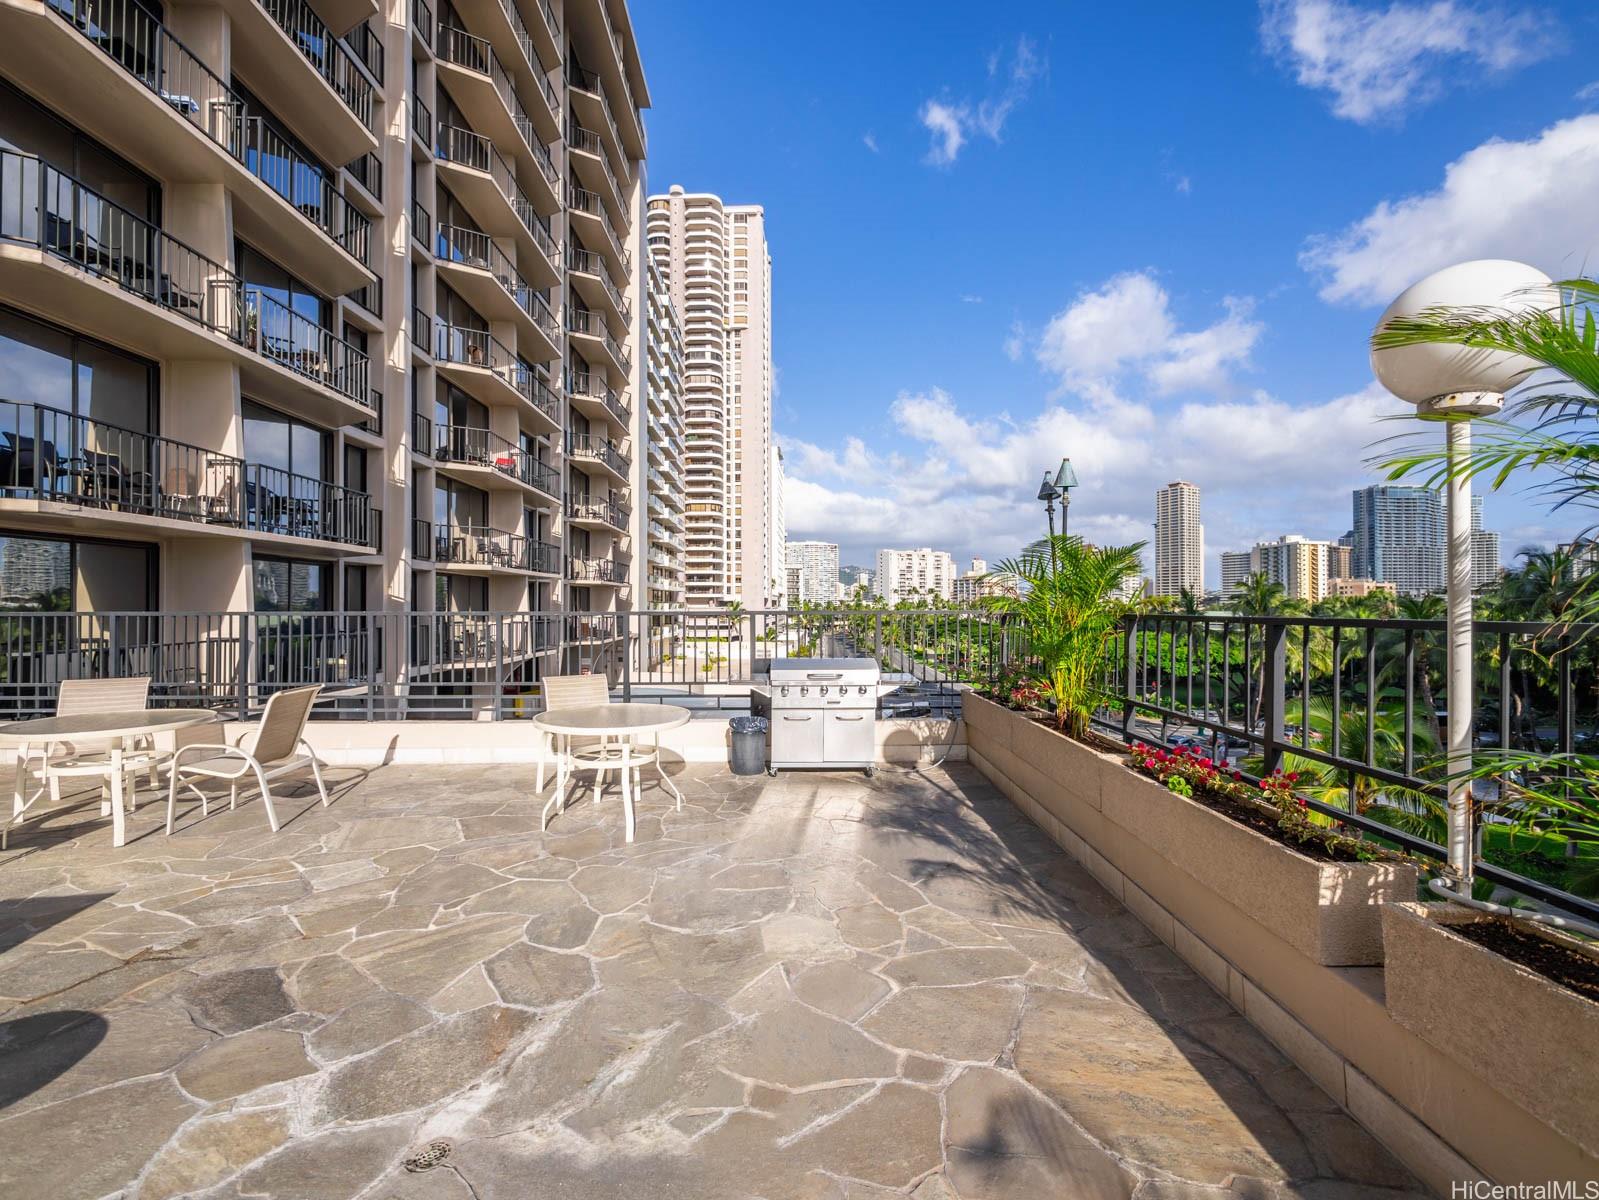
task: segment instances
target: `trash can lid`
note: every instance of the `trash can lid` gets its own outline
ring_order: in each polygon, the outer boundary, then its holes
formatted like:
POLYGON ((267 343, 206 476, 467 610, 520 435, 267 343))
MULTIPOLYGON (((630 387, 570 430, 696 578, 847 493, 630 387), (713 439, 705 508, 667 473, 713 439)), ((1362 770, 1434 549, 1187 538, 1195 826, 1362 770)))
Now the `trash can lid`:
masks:
POLYGON ((770 725, 766 718, 755 716, 741 716, 730 719, 730 727, 734 733, 767 733, 770 725))

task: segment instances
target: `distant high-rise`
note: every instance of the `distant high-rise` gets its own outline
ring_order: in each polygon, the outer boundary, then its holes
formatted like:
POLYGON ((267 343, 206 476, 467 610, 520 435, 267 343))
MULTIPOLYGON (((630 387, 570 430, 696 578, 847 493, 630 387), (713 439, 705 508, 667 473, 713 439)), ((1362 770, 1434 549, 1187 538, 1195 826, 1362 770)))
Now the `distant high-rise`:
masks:
POLYGON ((837 544, 819 541, 792 541, 785 544, 784 554, 789 598, 817 604, 830 604, 835 601, 839 583, 839 548, 837 544))
POLYGON ((643 430, 647 464, 643 480, 646 503, 635 516, 640 542, 648 547, 647 554, 634 556, 634 571, 643 575, 643 584, 635 580, 634 595, 646 596, 645 608, 674 609, 683 605, 684 454, 683 353, 682 326, 664 273, 653 259, 647 263, 645 380, 648 411, 643 430))
POLYGON ((1155 546, 1155 595, 1178 595, 1186 588, 1197 595, 1203 592, 1204 535, 1200 517, 1200 489, 1192 483, 1176 480, 1158 491, 1156 497, 1155 546))
POLYGON ((771 269, 761 205, 725 205, 719 197, 673 186, 667 194, 649 197, 647 223, 649 253, 667 274, 673 301, 684 322, 687 504, 685 601, 692 607, 737 602, 758 609, 786 588, 774 509, 782 504, 773 475, 771 400, 772 396, 771 269))
POLYGON ((907 550, 880 550, 877 555, 875 578, 876 594, 889 605, 904 599, 926 599, 933 596, 948 600, 952 598, 956 571, 953 559, 947 552, 925 548, 907 550))
MULTIPOLYGON (((1441 493, 1424 487, 1375 485, 1353 492, 1353 575, 1393 584, 1400 595, 1423 595, 1443 591, 1446 585, 1447 539, 1446 503, 1441 493)), ((1499 534, 1482 529, 1481 497, 1473 496, 1471 516, 1474 591, 1493 585, 1501 575, 1499 534)))
POLYGON ((1229 552, 1225 551, 1220 554, 1220 587, 1223 595, 1230 595, 1242 588, 1254 571, 1251 551, 1229 552))

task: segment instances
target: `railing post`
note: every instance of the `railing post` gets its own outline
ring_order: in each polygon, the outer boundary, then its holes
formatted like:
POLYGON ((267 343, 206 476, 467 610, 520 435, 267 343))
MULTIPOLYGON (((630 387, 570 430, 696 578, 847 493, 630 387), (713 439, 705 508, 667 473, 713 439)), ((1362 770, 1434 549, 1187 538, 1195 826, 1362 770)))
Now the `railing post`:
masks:
POLYGON ((239 622, 239 657, 236 682, 236 696, 237 718, 241 723, 247 719, 249 706, 249 674, 252 657, 250 631, 250 618, 248 614, 239 614, 236 618, 239 622))
MULTIPOLYGON (((1284 748, 1284 714, 1286 706, 1286 625, 1279 622, 1266 625, 1263 630, 1263 677, 1262 681, 1263 745, 1263 775, 1269 775, 1281 766, 1284 748)), ((1370 709, 1373 700, 1368 692, 1367 704, 1370 709)))
POLYGON ((630 635, 630 613, 624 610, 617 613, 622 651, 622 698, 624 703, 631 702, 632 670, 632 649, 630 635))
POLYGON ((880 611, 874 614, 874 629, 873 656, 881 663, 883 652, 883 615, 880 611))
POLYGON ((1125 625, 1121 732, 1124 741, 1131 741, 1132 724, 1135 711, 1136 685, 1135 651, 1137 635, 1137 616, 1128 616, 1125 625))

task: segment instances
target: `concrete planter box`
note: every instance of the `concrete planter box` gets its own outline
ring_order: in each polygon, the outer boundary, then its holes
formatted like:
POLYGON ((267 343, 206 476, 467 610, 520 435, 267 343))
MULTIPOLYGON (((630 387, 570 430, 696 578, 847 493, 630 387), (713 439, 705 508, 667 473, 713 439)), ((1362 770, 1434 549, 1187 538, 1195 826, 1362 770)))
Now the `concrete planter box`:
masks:
POLYGON ((1599 1073, 1592 1056, 1599 1043, 1599 1004, 1560 986, 1490 950, 1449 932, 1450 928, 1485 919, 1481 915, 1449 904, 1402 903, 1384 906, 1383 927, 1387 948, 1386 1007, 1393 1020, 1477 1076, 1487 1085, 1573 1141, 1591 1156, 1599 1157, 1599 1073))
POLYGON ((1326 966, 1372 966, 1383 962, 1382 904, 1415 898, 1417 882, 1416 868, 1400 862, 1336 863, 1317 861, 1194 801, 1177 795, 1113 757, 1066 738, 1024 715, 971 696, 967 716, 973 752, 1010 778, 1010 782, 1135 881, 1140 873, 1121 860, 1110 838, 1098 838, 1085 817, 1098 816, 1313 961, 1326 966))

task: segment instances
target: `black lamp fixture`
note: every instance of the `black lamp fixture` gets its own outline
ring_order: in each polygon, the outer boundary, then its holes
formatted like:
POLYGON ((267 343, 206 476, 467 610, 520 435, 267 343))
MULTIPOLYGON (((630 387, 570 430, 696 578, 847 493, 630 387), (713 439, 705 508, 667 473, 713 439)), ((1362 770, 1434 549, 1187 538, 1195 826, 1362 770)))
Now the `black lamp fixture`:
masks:
POLYGON ((1062 536, 1068 535, 1068 520, 1071 489, 1078 486, 1079 482, 1068 456, 1063 458, 1053 480, 1053 488, 1060 499, 1062 508, 1062 536))

